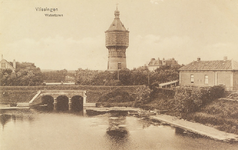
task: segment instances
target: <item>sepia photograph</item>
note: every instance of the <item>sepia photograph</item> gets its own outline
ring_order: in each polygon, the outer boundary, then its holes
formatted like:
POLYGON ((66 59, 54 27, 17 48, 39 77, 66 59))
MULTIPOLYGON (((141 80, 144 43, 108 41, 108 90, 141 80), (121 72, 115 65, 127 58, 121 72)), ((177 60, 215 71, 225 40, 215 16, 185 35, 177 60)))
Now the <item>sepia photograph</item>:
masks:
POLYGON ((238 150, 238 0, 0 0, 0 145, 0 150, 147 150, 238 150))

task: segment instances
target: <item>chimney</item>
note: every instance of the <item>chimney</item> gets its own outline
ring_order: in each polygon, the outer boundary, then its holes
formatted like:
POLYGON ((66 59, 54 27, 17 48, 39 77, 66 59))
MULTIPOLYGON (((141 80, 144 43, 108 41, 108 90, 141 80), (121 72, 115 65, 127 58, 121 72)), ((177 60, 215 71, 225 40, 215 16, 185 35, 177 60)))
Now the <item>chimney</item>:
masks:
POLYGON ((160 58, 157 59, 160 60, 160 58))
POLYGON ((1 56, 1 60, 3 60, 3 53, 1 56))
POLYGON ((198 56, 197 61, 201 61, 201 58, 199 57, 198 56))
POLYGON ((16 69, 16 62, 14 58, 13 63, 13 68, 16 69))
POLYGON ((150 60, 155 60, 155 58, 153 58, 150 60))
POLYGON ((228 60, 227 59, 227 56, 224 56, 224 61, 228 60))

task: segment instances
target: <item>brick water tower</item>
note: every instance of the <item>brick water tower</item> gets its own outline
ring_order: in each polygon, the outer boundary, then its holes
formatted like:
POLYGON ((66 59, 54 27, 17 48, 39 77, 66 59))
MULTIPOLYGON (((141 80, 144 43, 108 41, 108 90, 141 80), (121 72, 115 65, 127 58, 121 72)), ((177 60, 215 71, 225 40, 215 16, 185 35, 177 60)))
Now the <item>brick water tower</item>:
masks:
POLYGON ((129 44, 129 32, 121 22, 119 17, 120 13, 118 10, 118 8, 116 8, 116 10, 114 13, 115 17, 112 23, 107 31, 105 31, 106 41, 106 47, 108 50, 108 63, 107 70, 110 71, 115 71, 126 68, 126 49, 128 48, 129 44))

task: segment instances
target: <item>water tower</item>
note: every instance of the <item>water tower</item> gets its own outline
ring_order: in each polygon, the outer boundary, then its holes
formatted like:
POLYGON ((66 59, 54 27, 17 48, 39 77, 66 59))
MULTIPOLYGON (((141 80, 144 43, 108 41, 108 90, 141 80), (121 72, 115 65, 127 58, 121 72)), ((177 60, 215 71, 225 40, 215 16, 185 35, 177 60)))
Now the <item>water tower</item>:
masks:
POLYGON ((106 47, 108 50, 108 63, 107 70, 110 71, 115 71, 126 68, 126 49, 128 48, 129 44, 129 32, 121 22, 119 17, 120 13, 118 10, 118 8, 116 8, 116 10, 114 13, 115 17, 112 23, 107 31, 105 31, 106 41, 106 47))

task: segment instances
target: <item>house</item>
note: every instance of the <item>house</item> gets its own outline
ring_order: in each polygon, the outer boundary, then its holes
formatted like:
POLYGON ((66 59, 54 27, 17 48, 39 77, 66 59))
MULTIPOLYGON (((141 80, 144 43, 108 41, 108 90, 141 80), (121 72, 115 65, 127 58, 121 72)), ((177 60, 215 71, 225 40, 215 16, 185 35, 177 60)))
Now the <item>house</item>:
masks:
POLYGON ((16 66, 16 62, 17 61, 13 60, 13 63, 6 61, 8 60, 3 59, 3 54, 2 56, 2 60, 1 58, 0 65, 1 63, 0 68, 1 70, 6 69, 10 69, 14 72, 15 72, 16 66))
POLYGON ((157 70, 156 69, 161 67, 162 66, 170 66, 172 67, 179 66, 179 65, 175 59, 174 58, 165 60, 164 57, 161 61, 158 57, 157 61, 155 58, 152 58, 148 65, 148 69, 151 71, 157 70))
POLYGON ((198 57, 197 61, 194 61, 189 64, 184 66, 179 69, 179 84, 183 86, 212 86, 221 84, 225 85, 227 90, 238 90, 238 62, 233 60, 228 60, 225 56, 223 60, 205 61, 201 61, 200 57, 199 59, 198 57))

